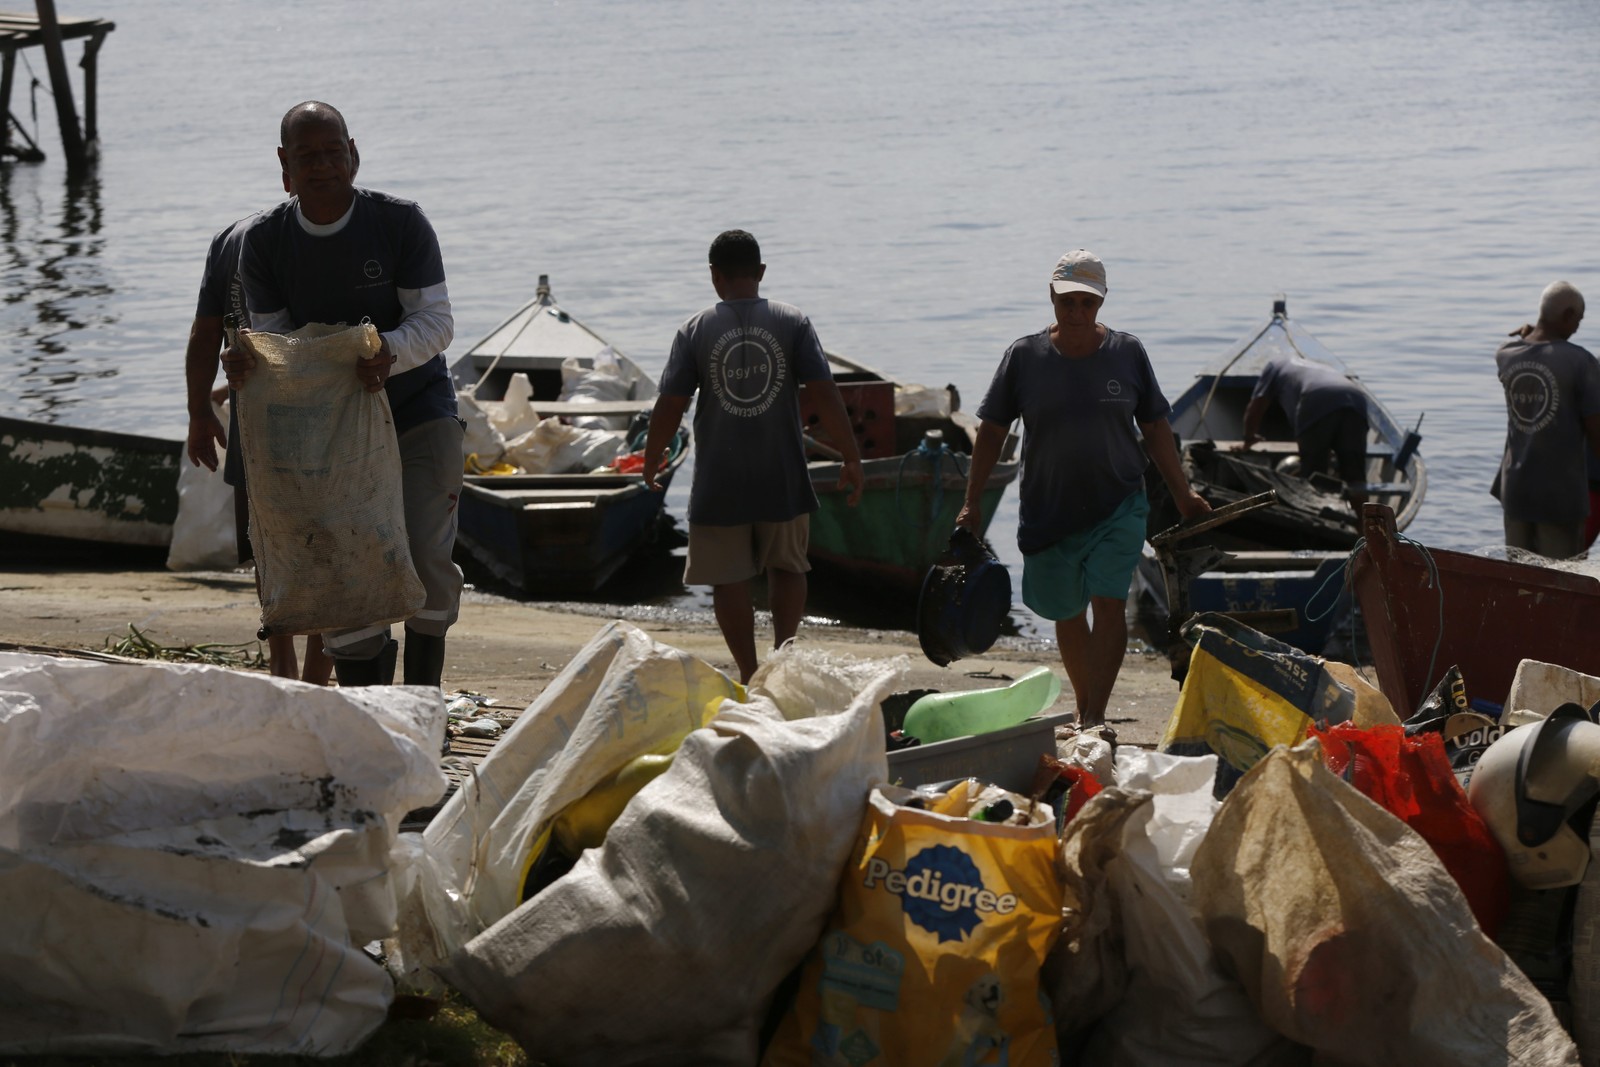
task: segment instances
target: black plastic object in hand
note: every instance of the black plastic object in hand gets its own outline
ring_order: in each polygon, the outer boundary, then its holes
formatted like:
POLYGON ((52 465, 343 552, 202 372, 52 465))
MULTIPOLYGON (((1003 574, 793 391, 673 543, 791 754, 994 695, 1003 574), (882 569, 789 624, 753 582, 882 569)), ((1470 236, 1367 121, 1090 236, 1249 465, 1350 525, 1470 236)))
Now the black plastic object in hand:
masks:
POLYGON ((995 641, 1011 607, 1012 589, 1008 571, 976 535, 964 527, 956 528, 947 547, 923 579, 918 606, 918 632, 920 645, 929 660, 942 667, 954 660, 988 651, 995 641))

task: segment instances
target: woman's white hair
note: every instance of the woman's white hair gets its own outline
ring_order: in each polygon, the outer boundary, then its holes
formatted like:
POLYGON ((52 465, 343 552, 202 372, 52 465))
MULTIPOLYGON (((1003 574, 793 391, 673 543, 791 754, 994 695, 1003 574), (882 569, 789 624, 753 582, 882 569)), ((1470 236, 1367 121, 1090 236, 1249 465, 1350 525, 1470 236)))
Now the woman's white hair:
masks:
POLYGON ((1583 296, 1571 283, 1564 281, 1555 281, 1546 287, 1541 296, 1539 308, 1539 321, 1554 324, 1570 312, 1582 313, 1585 309, 1585 302, 1583 296))

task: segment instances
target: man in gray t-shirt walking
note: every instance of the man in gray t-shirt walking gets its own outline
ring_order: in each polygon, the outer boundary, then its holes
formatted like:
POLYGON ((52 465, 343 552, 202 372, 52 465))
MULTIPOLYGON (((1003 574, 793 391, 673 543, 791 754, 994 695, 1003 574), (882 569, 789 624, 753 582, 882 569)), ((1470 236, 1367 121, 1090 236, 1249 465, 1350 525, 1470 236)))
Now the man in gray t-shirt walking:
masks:
POLYGON ((1502 345, 1495 355, 1498 374, 1505 393, 1508 419, 1505 451, 1491 491, 1503 505, 1506 543, 1551 558, 1572 558, 1584 551, 1583 533, 1588 510, 1587 452, 1600 453, 1600 365, 1587 350, 1569 341, 1583 319, 1585 304, 1582 295, 1570 284, 1561 280, 1548 286, 1542 294, 1537 325, 1502 345))
POLYGON ((844 454, 840 485, 854 487, 847 503, 854 507, 862 493, 862 467, 847 413, 810 320, 795 307, 761 298, 758 291, 765 269, 755 237, 742 230, 729 230, 715 238, 709 252, 711 281, 721 301, 689 319, 678 331, 660 382, 660 395, 652 411, 644 460, 645 480, 652 489, 666 447, 697 391, 700 398, 694 418, 695 470, 689 505, 689 549, 684 583, 712 586, 715 615, 744 683, 757 668, 750 580, 765 571, 776 649, 796 634, 805 605, 809 516, 818 506, 805 459, 798 394, 801 382, 814 392, 826 434, 844 454))

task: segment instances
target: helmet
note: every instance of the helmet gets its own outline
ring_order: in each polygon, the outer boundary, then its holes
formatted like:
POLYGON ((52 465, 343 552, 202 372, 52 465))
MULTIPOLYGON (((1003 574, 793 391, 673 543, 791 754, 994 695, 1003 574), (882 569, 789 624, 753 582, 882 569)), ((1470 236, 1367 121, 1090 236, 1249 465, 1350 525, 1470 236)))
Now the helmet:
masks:
POLYGON ((1573 815, 1600 792, 1600 729, 1581 705, 1567 702, 1538 723, 1510 730, 1486 749, 1471 777, 1468 797, 1506 853, 1512 877, 1523 887, 1549 889, 1575 885, 1582 879, 1590 858, 1589 842, 1568 823, 1573 815))

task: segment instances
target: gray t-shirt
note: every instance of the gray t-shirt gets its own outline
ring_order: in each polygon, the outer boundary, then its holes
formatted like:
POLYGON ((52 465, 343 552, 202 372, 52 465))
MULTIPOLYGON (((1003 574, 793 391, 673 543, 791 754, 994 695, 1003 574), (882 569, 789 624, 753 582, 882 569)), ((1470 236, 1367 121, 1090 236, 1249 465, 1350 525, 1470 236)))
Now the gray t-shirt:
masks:
POLYGON ((694 476, 688 511, 689 522, 706 525, 741 525, 756 522, 783 522, 818 508, 804 456, 798 394, 799 382, 832 379, 823 351, 808 318, 792 305, 756 298, 721 302, 689 319, 678 331, 660 381, 662 395, 699 396, 694 417, 694 476))
POLYGON ((1366 413, 1366 400, 1363 391, 1336 369, 1307 361, 1285 357, 1278 357, 1268 362, 1260 373, 1252 398, 1266 397, 1278 402, 1290 419, 1293 434, 1298 437, 1323 417, 1343 409, 1353 409, 1366 413))
POLYGON ((1020 416, 1024 425, 1018 545, 1023 554, 1041 551, 1070 534, 1090 528, 1110 516, 1129 495, 1140 490, 1148 460, 1134 425, 1163 419, 1170 411, 1141 342, 1131 335, 1110 329, 1098 350, 1084 358, 1067 358, 1053 346, 1048 329, 1015 341, 1006 352, 977 413, 981 419, 1008 426, 1020 416))
POLYGON ((1566 341, 1534 343, 1517 338, 1501 346, 1495 357, 1499 378, 1505 392, 1508 421, 1506 444, 1494 490, 1508 516, 1522 522, 1579 523, 1588 515, 1587 441, 1582 420, 1600 412, 1600 365, 1586 349, 1566 341))

